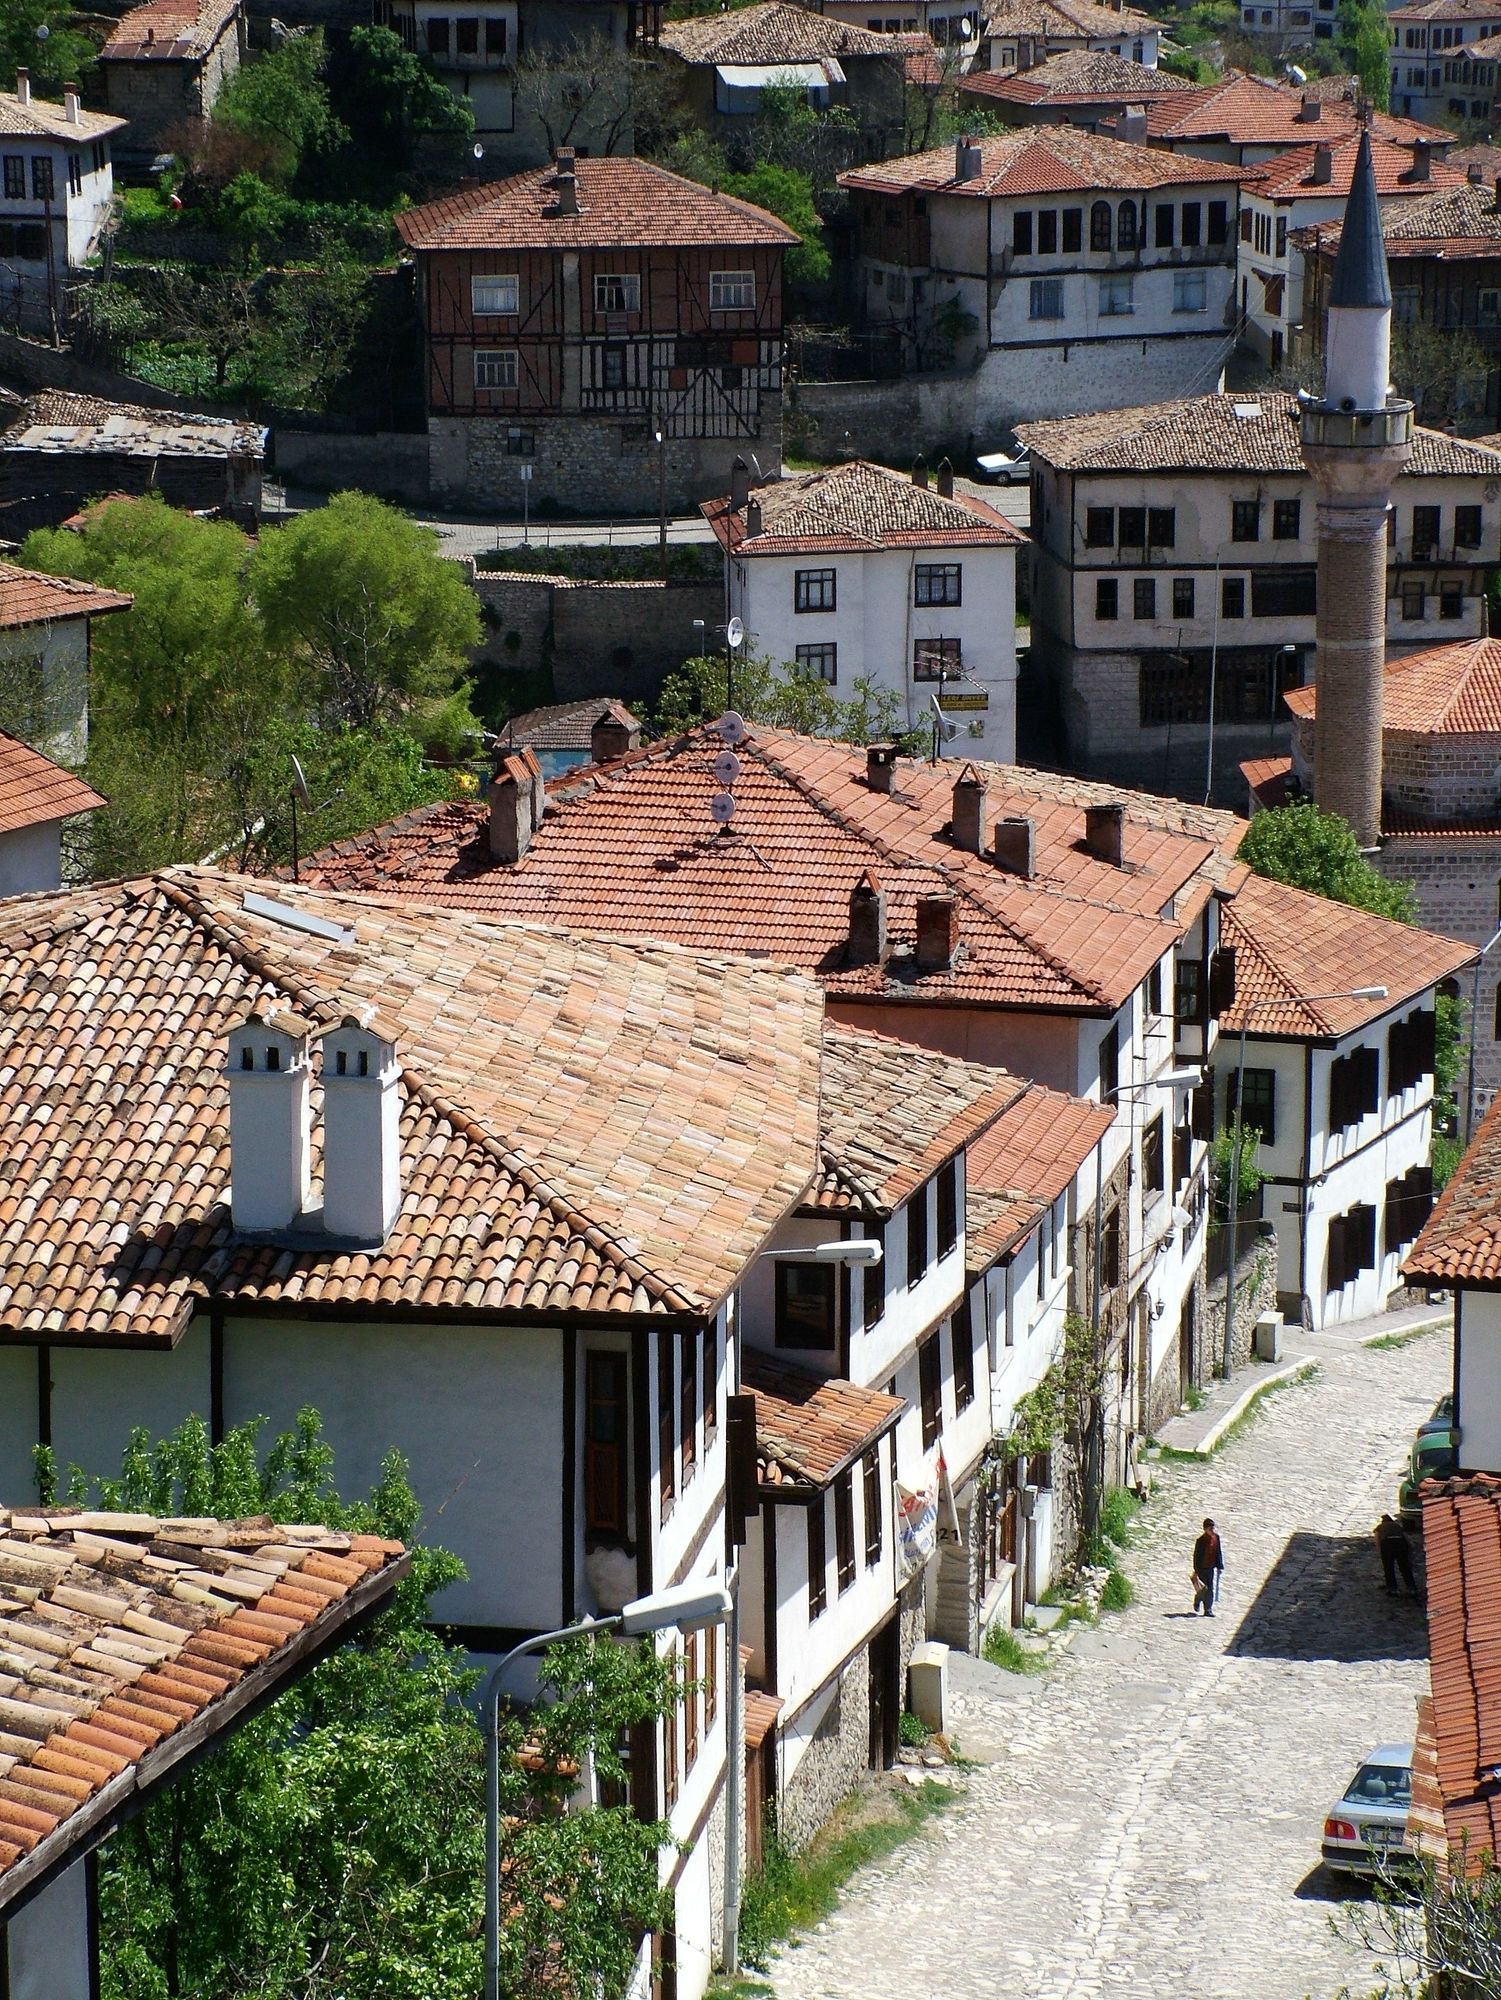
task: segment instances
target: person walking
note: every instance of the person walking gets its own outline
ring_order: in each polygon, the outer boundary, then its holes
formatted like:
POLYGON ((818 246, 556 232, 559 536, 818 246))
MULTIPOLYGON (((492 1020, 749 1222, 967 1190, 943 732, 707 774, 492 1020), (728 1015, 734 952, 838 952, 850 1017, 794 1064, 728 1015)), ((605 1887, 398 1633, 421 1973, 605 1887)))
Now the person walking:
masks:
POLYGON ((1194 1582, 1194 1614, 1202 1607, 1207 1616, 1213 1617, 1220 1579, 1224 1567, 1222 1543, 1213 1520, 1206 1518, 1193 1550, 1192 1571, 1194 1582))
POLYGON ((1408 1593, 1415 1598, 1420 1596, 1414 1573, 1410 1541, 1405 1530, 1399 1521, 1388 1513, 1383 1515, 1373 1531, 1381 1558, 1387 1595, 1398 1595, 1396 1577, 1399 1569, 1408 1593))

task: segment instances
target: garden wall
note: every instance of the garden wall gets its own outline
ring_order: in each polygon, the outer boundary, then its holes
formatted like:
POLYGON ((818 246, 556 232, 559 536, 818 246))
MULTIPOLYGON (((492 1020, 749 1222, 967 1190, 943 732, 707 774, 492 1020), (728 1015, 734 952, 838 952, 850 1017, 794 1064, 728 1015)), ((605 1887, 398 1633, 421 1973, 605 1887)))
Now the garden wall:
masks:
POLYGON ((502 669, 550 667, 557 702, 611 695, 632 703, 654 704, 665 676, 703 648, 702 635, 693 629, 695 617, 711 626, 722 619, 723 590, 718 578, 699 582, 597 581, 515 572, 475 572, 471 575, 488 627, 481 655, 502 669))
POLYGON ((331 492, 350 488, 408 504, 425 505, 428 497, 428 443, 425 433, 308 431, 277 426, 273 434, 273 458, 279 480, 331 492))

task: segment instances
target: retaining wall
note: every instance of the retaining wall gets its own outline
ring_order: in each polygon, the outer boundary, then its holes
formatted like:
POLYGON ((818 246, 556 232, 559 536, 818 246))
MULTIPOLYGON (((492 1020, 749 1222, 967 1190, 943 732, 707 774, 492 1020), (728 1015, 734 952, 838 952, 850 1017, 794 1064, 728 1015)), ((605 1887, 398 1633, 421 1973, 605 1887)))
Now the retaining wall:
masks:
POLYGON ((711 626, 722 619, 723 592, 721 582, 600 581, 513 572, 471 573, 488 628, 481 656, 501 669, 550 667, 557 702, 611 695, 632 703, 654 703, 666 675, 703 648, 702 635, 694 630, 695 617, 711 626))
POLYGON ((297 430, 278 427, 273 436, 274 463, 280 479, 331 492, 351 487, 387 499, 421 505, 428 501, 428 442, 425 434, 392 432, 348 433, 297 430))

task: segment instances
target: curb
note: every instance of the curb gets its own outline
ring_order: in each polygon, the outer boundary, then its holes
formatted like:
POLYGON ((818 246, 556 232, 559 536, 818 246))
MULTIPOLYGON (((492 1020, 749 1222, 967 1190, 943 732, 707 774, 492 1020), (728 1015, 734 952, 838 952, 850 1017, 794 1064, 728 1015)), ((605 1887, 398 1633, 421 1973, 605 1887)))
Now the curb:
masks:
POLYGON ((1298 1379, 1312 1372, 1318 1365, 1317 1358, 1311 1354, 1293 1357, 1246 1388, 1226 1410, 1219 1415, 1204 1436, 1193 1445, 1167 1447, 1186 1456, 1209 1458, 1229 1428, 1264 1395, 1277 1385, 1298 1379))
POLYGON ((1453 1307, 1438 1312, 1427 1318, 1406 1323, 1398 1327, 1378 1331, 1362 1336, 1357 1344, 1364 1348, 1395 1338, 1401 1340, 1416 1339, 1445 1326, 1452 1325, 1453 1307))

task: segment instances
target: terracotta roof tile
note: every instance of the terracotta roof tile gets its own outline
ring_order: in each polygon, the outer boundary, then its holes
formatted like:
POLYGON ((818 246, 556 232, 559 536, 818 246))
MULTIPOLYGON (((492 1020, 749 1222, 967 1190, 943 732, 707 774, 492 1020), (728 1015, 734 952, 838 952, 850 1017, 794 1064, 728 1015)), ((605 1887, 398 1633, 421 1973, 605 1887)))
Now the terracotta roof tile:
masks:
MULTIPOLYGON (((1333 101, 1323 87, 1287 87, 1272 80, 1230 70, 1219 82, 1201 87, 1193 100, 1178 95, 1147 100, 1148 135, 1169 143, 1217 139, 1235 145, 1300 146, 1324 137, 1355 130, 1359 124, 1358 105, 1349 98, 1333 101), (1304 99, 1317 96, 1321 107, 1316 123, 1304 116, 1304 99)), ((1372 136, 1411 146, 1420 138, 1439 144, 1449 144, 1452 135, 1436 127, 1374 111, 1369 119, 1372 136)))
POLYGON ((310 1526, 274 1526, 266 1516, 249 1521, 167 1522, 150 1516, 0 1508, 0 1650, 6 1661, 0 1728, 10 1739, 0 1800, 0 1913, 89 1839, 90 1827, 74 1820, 107 1784, 124 1800, 154 1788, 183 1756, 222 1735, 242 1709, 296 1678, 308 1649, 293 1644, 312 1633, 318 1645, 391 1593, 409 1566, 401 1544, 310 1526), (337 1559, 341 1581, 293 1613, 285 1588, 323 1554, 337 1559), (248 1622, 261 1636, 253 1647, 238 1646, 226 1637, 248 1622), (243 1567, 232 1570, 217 1553, 229 1538, 243 1567))
POLYGON ((965 1161, 969 1187, 1000 1192, 1018 1191, 1050 1206, 1063 1193, 1115 1120, 1115 1109, 1092 1100, 1074 1097, 1036 1083, 1013 1103, 970 1150, 965 1161))
POLYGON ((955 148, 951 145, 843 173, 838 177, 842 186, 879 193, 902 193, 914 190, 983 198, 1096 189, 1134 190, 1189 183, 1235 183, 1247 178, 1244 169, 1187 157, 1063 125, 1032 127, 979 140, 980 172, 963 182, 955 179, 955 148))
POLYGON ((184 61, 204 58, 240 15, 240 0, 151 0, 126 12, 107 37, 99 53, 100 61, 184 61))
MULTIPOLYGON (((1382 729, 1429 735, 1486 735, 1501 733, 1501 640, 1484 637, 1437 646, 1388 661, 1383 678, 1382 729)), ((1284 699, 1289 710, 1301 719, 1312 720, 1317 712, 1317 689, 1313 685, 1288 691, 1284 699)))
MULTIPOLYGON (((1358 152, 1359 132, 1338 133, 1280 153, 1257 170, 1257 179, 1247 185, 1248 194, 1276 202, 1292 202, 1300 199, 1331 200, 1349 196, 1358 152), (1321 151, 1329 153, 1329 179, 1316 180, 1316 155, 1321 151)), ((1420 180, 1412 149, 1376 138, 1370 146, 1378 193, 1385 198, 1398 196, 1420 198, 1437 189, 1462 189, 1468 185, 1464 168, 1452 168, 1439 159, 1430 160, 1420 180)))
POLYGON ((816 62, 828 57, 900 57, 894 36, 846 24, 785 0, 754 0, 756 4, 663 24, 660 45, 685 61, 696 64, 765 66, 785 62, 816 62))
POLYGON ((76 120, 68 120, 64 103, 42 99, 33 94, 29 103, 23 105, 15 94, 0 92, 0 136, 34 137, 76 143, 82 140, 98 140, 118 132, 126 125, 125 119, 80 109, 76 120))
POLYGON ((757 727, 741 748, 735 821, 721 834, 707 816, 719 736, 706 729, 552 781, 545 820, 519 865, 496 864, 489 853, 483 808, 460 803, 435 806, 305 861, 304 880, 563 925, 665 936, 709 950, 761 952, 815 974, 832 997, 1105 1012, 1117 1006, 1196 917, 1215 886, 1233 886, 1245 872, 1232 858, 1246 824, 1230 814, 1017 766, 983 766, 994 815, 1031 817, 1038 869, 1028 881, 956 846, 949 834, 956 766, 898 759, 890 795, 871 789, 864 750, 757 727), (883 965, 851 963, 848 945, 849 895, 868 871, 887 897, 889 956, 883 965), (950 966, 923 970, 915 962, 915 902, 948 893, 959 902, 960 948, 950 966), (1125 868, 1099 859, 1084 847, 1085 805, 1114 800, 1126 804, 1125 868))
POLYGON ((980 1190, 971 1185, 966 1188, 965 1229, 966 1268, 970 1275, 979 1275, 1029 1237, 1048 1213, 1046 1207, 1030 1196, 980 1190))
POLYGON ((1476 1876, 1501 1850, 1501 1547, 1501 1477, 1477 1474, 1426 1483, 1422 1491, 1431 1699, 1421 1713, 1414 1786, 1416 1844, 1443 1867, 1476 1876))
POLYGON ((743 1717, 744 1747, 749 1753, 759 1749, 773 1728, 784 1705, 782 1698, 747 1686, 744 1691, 744 1710, 743 1717))
POLYGON ((264 426, 220 416, 151 409, 71 392, 45 391, 28 399, 20 418, 0 438, 0 451, 31 454, 46 453, 73 458, 78 455, 219 458, 233 450, 263 459, 268 434, 264 426))
POLYGON ((750 1349, 744 1356, 742 1386, 755 1397, 758 1460, 762 1485, 776 1487, 824 1488, 856 1457, 892 1426, 906 1405, 905 1399, 834 1378, 818 1378, 750 1349))
POLYGON ((1474 958, 1474 946, 1404 924, 1253 874, 1234 897, 1220 906, 1220 942, 1236 950, 1236 1000, 1219 1018, 1222 1034, 1238 1033, 1243 1025, 1263 1036, 1341 1038, 1380 1018, 1468 964, 1474 958), (1373 1000, 1336 999, 1307 1004, 1296 1000, 1300 994, 1332 993, 1385 984, 1388 996, 1373 1000))
POLYGON ((758 534, 748 536, 746 511, 732 508, 728 495, 703 502, 700 509, 723 546, 743 558, 911 547, 1025 546, 1029 538, 987 503, 958 492, 947 498, 932 485, 920 487, 909 475, 856 459, 812 473, 795 475, 751 488, 750 495, 761 507, 762 527, 758 534))
POLYGON ((1161 24, 1155 17, 1135 9, 1094 4, 1094 0, 1009 0, 1000 0, 986 21, 986 36, 991 39, 1011 35, 1060 41, 1077 35, 1090 39, 1114 39, 1159 31, 1161 24))
MULTIPOLYGON (((821 997, 815 985, 783 969, 715 960, 667 946, 565 937, 544 930, 181 869, 135 881, 0 904, 0 1157, 0 1325, 11 1338, 168 1344, 201 1300, 379 1306, 383 1314, 444 1310, 496 1317, 574 1311, 703 1315, 728 1289, 774 1223, 798 1200, 815 1174, 821 997), (333 1256, 315 1242, 261 1243, 236 1238, 225 1201, 230 1162, 223 1067, 226 1030, 271 995, 327 1027, 374 1001, 401 1060, 402 1205, 385 1246, 333 1256), (270 889, 277 904, 328 920, 324 937, 245 908, 249 889, 270 889)), ((321 1176, 321 1120, 314 1120, 315 1179, 321 1176)))
POLYGON ((1154 95, 1195 90, 1195 85, 1167 70, 1143 65, 1106 51, 1076 49, 1064 51, 1023 72, 968 71, 959 81, 960 94, 965 96, 1031 105, 1057 106, 1079 103, 1138 102, 1154 95))
POLYGON ((1491 1286, 1501 1282, 1501 1097, 1499 1093, 1401 1268, 1410 1277, 1444 1284, 1469 1283, 1491 1286))
POLYGON ((1478 18, 1489 21, 1501 18, 1501 9, 1485 0, 1419 0, 1419 4, 1391 10, 1388 18, 1394 22, 1468 22, 1478 18))
MULTIPOLYGON (((1017 424, 1016 433, 1040 459, 1067 470, 1304 472, 1296 397, 1282 392, 1259 391, 1242 394, 1215 394, 1108 412, 1017 424)), ((1415 426, 1413 454, 1404 477, 1466 473, 1491 479, 1501 477, 1501 453, 1479 444, 1415 426)))
POLYGON ((650 162, 630 157, 579 158, 576 163, 578 213, 559 214, 553 166, 531 169, 496 182, 485 182, 396 215, 396 231, 410 248, 422 251, 501 248, 650 247, 659 245, 786 246, 799 242, 796 233, 762 209, 674 174, 650 162))
POLYGON ((1288 802, 1288 781, 1292 768, 1292 758, 1287 756, 1242 760, 1239 767, 1250 790, 1263 808, 1275 809, 1288 802))
POLYGON ((591 699, 542 707, 512 716, 501 727, 500 733, 503 744, 528 747, 536 751, 590 749, 593 724, 605 716, 629 729, 640 729, 640 720, 623 702, 596 697, 591 699))
MULTIPOLYGON (((1466 162, 1449 155, 1448 168, 1466 174, 1464 181, 1427 195, 1412 193, 1381 203, 1382 234, 1390 258, 1433 256, 1495 258, 1501 255, 1501 210, 1497 207, 1494 183, 1472 183, 1467 176, 1466 162)), ((1338 249, 1343 224, 1329 221, 1295 233, 1299 245, 1332 258, 1338 249)), ((1501 57, 1501 37, 1497 38, 1497 55, 1501 57)), ((1471 441, 1496 444, 1495 438, 1471 441)), ((1499 153, 1496 171, 1501 174, 1501 157, 1499 153)))
POLYGON ((0 561, 0 629, 10 629, 131 608, 133 597, 77 579, 53 576, 0 561))
POLYGON ((80 779, 25 744, 0 733, 0 835, 100 808, 106 802, 80 779))

